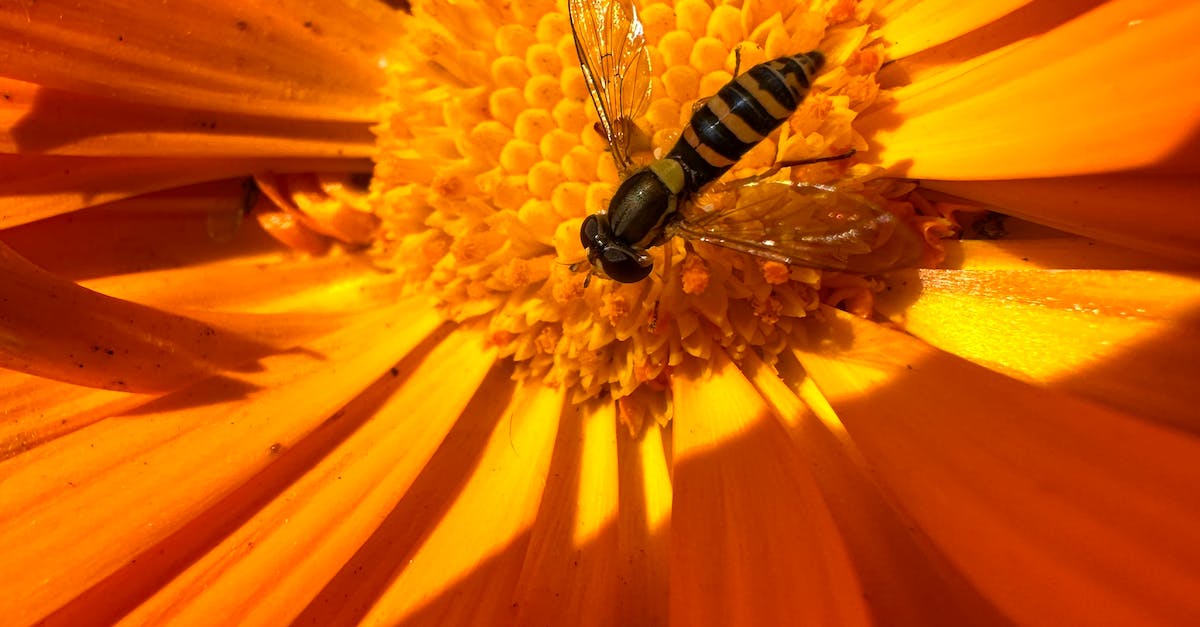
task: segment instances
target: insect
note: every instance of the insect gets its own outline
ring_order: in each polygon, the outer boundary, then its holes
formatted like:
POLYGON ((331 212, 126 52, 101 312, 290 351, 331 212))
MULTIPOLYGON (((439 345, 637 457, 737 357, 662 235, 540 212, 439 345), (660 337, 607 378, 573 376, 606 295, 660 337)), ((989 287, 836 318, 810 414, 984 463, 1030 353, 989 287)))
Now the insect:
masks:
MULTIPOLYGON (((897 268, 912 263, 921 252, 917 238, 895 216, 860 197, 829 186, 769 180, 762 175, 715 186, 711 189, 734 194, 718 207, 693 201, 796 110, 825 60, 820 52, 807 52, 764 62, 737 76, 696 109, 676 144, 666 155, 638 168, 630 157, 631 122, 645 112, 649 102, 651 71, 642 25, 630 0, 568 0, 570 23, 584 78, 622 180, 606 210, 590 215, 582 223, 580 237, 593 273, 626 283, 640 282, 652 272, 654 262, 646 250, 676 236, 714 244, 788 264, 867 273, 897 268)), ((842 158, 852 154, 778 164, 768 175, 783 167, 842 158)))

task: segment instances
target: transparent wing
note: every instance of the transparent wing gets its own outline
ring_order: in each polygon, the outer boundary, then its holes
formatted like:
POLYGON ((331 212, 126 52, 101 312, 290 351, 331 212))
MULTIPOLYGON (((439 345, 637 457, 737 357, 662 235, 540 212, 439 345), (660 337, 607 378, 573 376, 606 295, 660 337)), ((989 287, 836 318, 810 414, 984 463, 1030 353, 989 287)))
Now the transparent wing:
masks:
POLYGON ((681 209, 681 218, 671 226, 673 233, 687 238, 711 243, 788 264, 861 273, 875 273, 913 265, 921 258, 923 247, 917 234, 893 215, 856 194, 839 191, 833 186, 774 181, 755 181, 731 190, 707 193, 681 209))
POLYGON ((628 0, 568 0, 569 15, 577 53, 586 82, 619 172, 623 173, 632 168, 630 145, 632 121, 646 112, 650 98, 650 64, 642 25, 637 16, 636 9, 628 0))

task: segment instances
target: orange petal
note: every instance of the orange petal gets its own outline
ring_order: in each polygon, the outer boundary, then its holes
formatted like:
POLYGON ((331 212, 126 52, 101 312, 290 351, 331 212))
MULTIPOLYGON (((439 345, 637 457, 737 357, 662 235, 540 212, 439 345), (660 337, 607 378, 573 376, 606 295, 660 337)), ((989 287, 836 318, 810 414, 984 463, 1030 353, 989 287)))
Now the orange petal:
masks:
POLYGON ((380 219, 373 214, 365 201, 365 194, 360 193, 354 196, 346 192, 344 182, 336 181, 310 173, 287 175, 261 175, 254 178, 263 195, 276 206, 301 219, 302 225, 316 232, 332 237, 349 244, 366 246, 374 241, 380 226, 380 219))
POLYGON ((396 275, 383 273, 363 265, 362 258, 341 256, 317 259, 305 258, 274 259, 270 258, 252 258, 88 281, 84 285, 99 292, 208 319, 204 311, 214 309, 250 310, 255 312, 291 315, 320 315, 332 313, 354 313, 391 304, 401 299, 405 281, 396 275))
POLYGON ((274 239, 288 248, 308 255, 319 256, 325 255, 333 246, 334 240, 311 229, 304 223, 299 215, 283 211, 267 209, 259 209, 254 212, 254 218, 260 228, 274 239))
POLYGON ((398 299, 403 288, 399 274, 383 272, 348 254, 311 259, 280 250, 244 213, 244 179, 203 184, 118 202, 4 230, 4 241, 32 262, 59 276, 82 281, 84 286, 107 295, 179 311, 183 308, 286 313, 351 312, 388 305, 398 299))
MULTIPOLYGON (((924 50, 885 66, 879 76, 881 85, 889 88, 902 87, 902 99, 908 100, 949 80, 957 80, 974 72, 977 68, 1032 42, 1097 8, 1100 3, 1089 2, 1071 3, 1031 2, 991 22, 937 46, 924 50)), ((1127 4, 1117 10, 1140 10, 1144 12, 1178 0, 1141 0, 1137 7, 1127 4)), ((1111 11, 1118 3, 1108 0, 1102 10, 1111 11)), ((1116 30, 1123 29, 1127 24, 1113 23, 1116 30)))
POLYGON ((248 5, 231 0, 174 2, 169 4, 133 4, 100 0, 83 5, 57 0, 48 0, 34 4, 7 4, 0 8, 0 39, 7 43, 3 69, 6 76, 63 90, 130 101, 186 108, 316 119, 371 121, 383 77, 379 64, 391 42, 402 32, 398 14, 381 3, 348 1, 317 4, 296 0, 248 5))
POLYGON ((285 254, 244 215, 255 193, 250 178, 240 178, 193 185, 141 196, 9 228, 3 231, 4 242, 35 264, 57 275, 75 280, 225 262, 235 259, 263 262, 284 260, 285 254))
POLYGON ((675 493, 672 516, 670 611, 672 624, 695 625, 864 624, 868 622, 860 588, 847 551, 806 464, 762 398, 729 359, 719 352, 714 358, 712 378, 704 377, 698 364, 677 369, 672 379, 675 408, 673 424, 675 493))
POLYGON ((1137 173, 1114 173, 1101 175, 1064 178, 1003 181, 923 181, 922 186, 997 206, 1002 212, 1059 229, 1195 263, 1200 261, 1200 179, 1194 175, 1176 175, 1137 173))
POLYGON ((0 90, 5 96, 0 102, 0 152, 12 153, 132 157, 155 156, 185 157, 230 157, 359 158, 370 157, 374 151, 374 137, 365 122, 318 121, 176 108, 155 104, 132 103, 62 91, 0 77, 0 90))
POLYGON ((1020 382, 942 352, 914 337, 826 309, 830 319, 809 329, 823 344, 799 351, 796 355, 838 414, 891 501, 898 504, 935 549, 1013 623, 1021 624, 1186 624, 1200 612, 1200 577, 1194 565, 1200 562, 1200 501, 1194 494, 1200 479, 1200 440, 1106 408, 1020 382))
POLYGON ((564 392, 534 384, 520 385, 511 399, 483 398, 463 415, 461 429, 475 433, 466 441, 451 435, 393 516, 397 520, 387 535, 379 535, 360 552, 366 565, 354 560, 342 570, 341 577, 314 602, 299 621, 334 625, 345 621, 381 624, 417 623, 447 625, 494 625, 497 618, 511 614, 513 597, 543 493, 558 424, 563 410, 564 392), (378 589, 364 583, 386 586, 378 589))
POLYGON ((0 423, 0 460, 5 460, 110 416, 125 413, 152 400, 146 395, 76 386, 7 370, 0 370, 0 407, 5 408, 4 421, 0 423))
POLYGON ((668 455, 669 441, 664 442, 663 430, 654 425, 644 428, 636 440, 629 437, 618 437, 620 500, 618 527, 618 588, 617 625, 665 625, 668 620, 669 560, 671 508, 673 496, 668 455))
POLYGON ((0 284, 5 285, 5 298, 0 301, 0 320, 4 321, 3 340, 0 344, 0 366, 65 382, 108 389, 149 392, 171 390, 216 373, 245 368, 247 363, 280 350, 263 342, 183 316, 108 297, 43 272, 0 243, 0 284))
POLYGON ((289 158, 167 159, 145 158, 108 158, 12 155, 0 154, 0 225, 5 228, 80 209, 153 192, 201 182, 245 176, 264 171, 287 172, 365 172, 371 169, 370 161, 365 159, 295 159, 289 158))
MULTIPOLYGON (((921 84, 895 93, 895 104, 864 116, 858 130, 876 142, 872 149, 885 166, 896 166, 905 176, 960 180, 1066 176, 1134 168, 1163 162, 1187 144, 1200 122, 1200 84, 1186 78, 1200 73, 1200 50, 1191 43, 1200 26, 1200 4, 1162 1, 1148 6, 1144 0, 1123 0, 1106 4, 956 78, 926 90, 921 84)), ((1195 156, 1184 155, 1186 172, 1196 169, 1195 156)))
MULTIPOLYGON (((50 379, 8 371, 0 371, 0 404, 15 418, 0 425, 0 460, 13 455, 117 413, 123 413, 152 401, 154 397, 145 394, 87 388, 50 379)), ((296 312, 270 314, 210 311, 205 310, 181 311, 190 319, 240 339, 253 347, 270 346, 273 353, 294 350, 321 336, 353 323, 360 312, 323 313, 316 309, 308 311, 294 299, 288 304, 300 306, 296 312)), ((253 352, 245 356, 252 359, 253 352)))
POLYGON ((238 378, 219 376, 141 407, 136 413, 102 420, 0 464, 6 497, 0 502, 0 518, 9 522, 0 539, 0 562, 7 566, 4 586, 0 586, 0 605, 20 612, 9 617, 17 623, 29 623, 58 608, 131 562, 129 558, 152 550, 273 462, 273 451, 291 448, 319 427, 425 337, 440 320, 434 311, 409 311, 399 306, 367 316, 305 347, 309 350, 278 355, 266 360, 261 371, 238 378))
POLYGON ((616 624, 617 596, 618 540, 616 523, 618 502, 617 423, 612 403, 581 406, 582 412, 568 412, 561 424, 544 494, 513 602, 517 609, 516 625, 555 624, 570 615, 572 625, 604 627, 616 624))
POLYGON ((888 56, 894 59, 904 57, 950 40, 994 21, 1030 3, 1030 0, 1006 0, 983 3, 966 3, 953 0, 904 0, 889 2, 879 8, 878 13, 885 21, 879 32, 891 44, 888 49, 888 56))
POLYGON ((1076 393, 1131 413, 1200 432, 1193 391, 1200 378, 1200 362, 1182 357, 1200 354, 1200 275, 1104 270, 1008 271, 921 270, 918 277, 879 295, 876 306, 911 333, 944 350, 1005 374, 1076 393))
POLYGON ((1059 236, 1045 238, 985 240, 941 240, 947 255, 942 267, 969 270, 1099 269, 1118 270, 1184 270, 1195 269, 1195 264, 1180 259, 1164 257, 1081 237, 1059 236))
MULTIPOLYGON (((820 393, 801 371, 793 380, 802 382, 796 387, 804 400, 750 352, 740 367, 779 416, 815 476, 854 562, 871 615, 878 624, 896 625, 945 626, 1004 624, 991 605, 962 579, 926 552, 926 546, 913 535, 907 519, 890 505, 871 477, 872 472, 820 393)), ((778 366, 783 370, 799 371, 799 365, 788 354, 778 366)))
POLYGON ((483 345, 482 334, 460 329, 427 350, 411 355, 302 441, 276 453, 264 471, 147 553, 137 555, 122 569, 51 617, 54 624, 77 624, 109 613, 127 622, 211 625, 214 616, 242 625, 276 625, 293 619, 386 522, 477 391, 507 390, 512 385, 504 371, 495 371, 482 390, 480 386, 494 362, 494 352, 483 345))

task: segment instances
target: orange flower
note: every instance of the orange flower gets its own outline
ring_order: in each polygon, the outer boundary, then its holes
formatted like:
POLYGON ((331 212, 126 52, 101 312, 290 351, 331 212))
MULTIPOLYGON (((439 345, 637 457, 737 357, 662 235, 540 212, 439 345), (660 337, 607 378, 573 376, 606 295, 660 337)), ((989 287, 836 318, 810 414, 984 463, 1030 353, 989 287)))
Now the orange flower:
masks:
POLYGON ((631 286, 571 273, 582 217, 603 208, 618 177, 598 133, 562 2, 418 2, 410 15, 373 2, 120 4, 46 1, 0 6, 0 417, 0 603, 10 624, 150 623, 659 624, 1188 624, 1200 616, 1200 509, 1195 380, 1200 380, 1200 153, 1196 151, 1200 10, 1188 3, 1116 0, 1087 7, 1009 1, 961 7, 935 2, 760 1, 714 6, 695 0, 640 5, 654 75, 642 153, 669 146, 696 101, 728 82, 736 65, 820 47, 830 60, 812 95, 787 124, 740 161, 735 173, 858 147, 858 162, 795 168, 793 180, 839 180, 922 229, 931 267, 879 276, 822 273, 676 239, 652 250, 659 272, 631 286))

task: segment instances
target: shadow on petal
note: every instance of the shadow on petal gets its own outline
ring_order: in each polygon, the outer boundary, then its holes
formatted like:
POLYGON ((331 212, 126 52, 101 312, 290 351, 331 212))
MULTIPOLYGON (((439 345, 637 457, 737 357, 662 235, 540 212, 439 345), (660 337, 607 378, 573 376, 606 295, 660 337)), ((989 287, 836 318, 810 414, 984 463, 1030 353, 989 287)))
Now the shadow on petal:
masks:
MULTIPOLYGON (((439 448, 401 500, 360 548, 297 617, 293 624, 342 625, 360 623, 385 596, 447 515, 453 510, 457 501, 476 473, 492 439, 505 420, 514 389, 505 368, 498 368, 489 375, 439 448)), ((527 535, 518 544, 521 555, 524 551, 527 535)), ((448 611, 457 600, 449 599, 443 611, 448 611)), ((511 585, 515 585, 516 572, 510 574, 511 585)), ((511 567, 511 559, 505 558, 501 562, 511 567)), ((480 576, 486 582, 490 577, 480 576)))
POLYGON ((885 492, 973 585, 1015 622, 1186 624, 1200 610, 1194 591, 1200 583, 1194 565, 1200 558, 1200 542, 1194 522, 1200 514, 1200 502, 1193 496, 1200 472, 1194 461, 1200 454, 1198 439, 1154 423, 1015 380, 940 351, 913 337, 840 314, 810 328, 815 337, 828 337, 837 351, 815 346, 797 351, 796 356, 836 411, 885 492))

